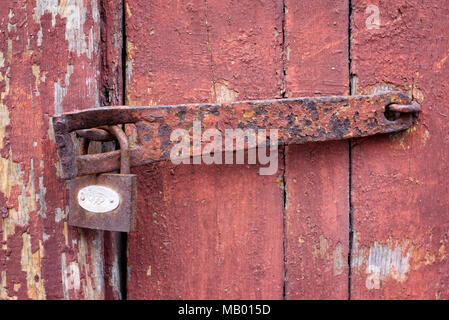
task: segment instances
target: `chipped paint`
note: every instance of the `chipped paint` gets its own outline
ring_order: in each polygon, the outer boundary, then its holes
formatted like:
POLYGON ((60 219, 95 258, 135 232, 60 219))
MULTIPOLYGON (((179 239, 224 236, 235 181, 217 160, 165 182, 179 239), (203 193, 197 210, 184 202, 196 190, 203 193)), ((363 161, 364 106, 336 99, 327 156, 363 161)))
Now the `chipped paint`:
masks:
POLYGON ((343 254, 343 251, 341 243, 338 243, 335 247, 334 251, 333 252, 333 274, 336 275, 340 275, 343 273, 345 261, 343 254))
POLYGON ((46 12, 50 12, 52 15, 52 26, 54 27, 56 23, 56 16, 59 15, 66 20, 65 29, 65 37, 68 42, 68 50, 72 52, 76 52, 78 56, 87 52, 87 46, 83 27, 86 20, 86 9, 83 4, 83 0, 66 0, 59 5, 57 0, 42 0, 37 2, 37 7, 35 11, 35 20, 39 23, 42 15, 46 12))
POLYGON ((21 258, 22 271, 26 272, 27 292, 29 298, 36 300, 36 299, 41 300, 45 299, 46 297, 44 285, 44 279, 42 279, 41 270, 41 261, 44 256, 44 252, 41 240, 39 242, 39 246, 36 252, 32 252, 31 245, 31 236, 27 233, 22 233, 23 244, 21 258))
POLYGON ((396 12, 390 16, 385 14, 386 26, 376 31, 376 35, 366 30, 363 24, 365 18, 361 3, 353 4, 353 36, 351 46, 352 58, 351 71, 357 74, 358 83, 357 92, 365 92, 381 80, 388 87, 409 91, 422 106, 422 113, 412 128, 393 137, 353 143, 352 181, 353 221, 354 229, 358 231, 358 248, 355 254, 351 291, 353 299, 448 299, 449 295, 447 274, 448 262, 440 253, 441 246, 447 245, 448 213, 449 202, 447 180, 449 149, 446 94, 448 85, 449 21, 439 14, 449 10, 449 3, 442 1, 429 1, 425 3, 417 1, 378 2, 380 12, 396 12), (438 42, 431 38, 435 34, 439 35, 438 42), (419 17, 419 24, 415 24, 416 17, 419 17), (434 11, 434 6, 438 6, 438 11, 434 11))
POLYGON ((223 83, 215 83, 213 87, 213 89, 215 93, 215 101, 218 103, 232 102, 236 101, 239 95, 240 94, 236 91, 228 88, 229 84, 223 83))
MULTIPOLYGON (((76 267, 78 255, 77 242, 86 235, 80 235, 65 226, 65 210, 56 210, 56 208, 65 208, 64 197, 65 184, 57 176, 59 164, 51 135, 51 124, 48 120, 55 110, 82 108, 86 105, 93 105, 99 101, 98 85, 99 15, 97 0, 36 0, 34 8, 29 9, 29 3, 13 2, 0 18, 0 46, 0 177, 0 190, 8 210, 8 216, 1 219, 2 242, 0 256, 0 299, 36 299, 85 298, 82 281, 86 271, 76 267), (68 265, 61 265, 62 259, 68 265)), ((92 238, 87 238, 86 255, 90 255, 85 264, 98 264, 88 270, 89 277, 103 276, 98 263, 101 258, 101 244, 91 244, 92 238)), ((92 288, 90 296, 102 299, 104 287, 100 278, 92 288)))
POLYGON ((0 176, 5 178, 0 180, 0 192, 6 195, 8 199, 16 198, 14 205, 8 208, 9 213, 8 218, 3 219, 3 225, 2 230, 3 236, 3 240, 6 241, 9 235, 15 234, 15 225, 24 226, 28 224, 30 212, 36 209, 36 195, 34 187, 34 178, 33 159, 30 160, 31 169, 28 181, 24 181, 24 173, 20 168, 20 164, 14 162, 10 153, 8 159, 0 158, 0 176))
POLYGON ((421 136, 421 141, 422 145, 424 145, 425 146, 430 137, 430 134, 428 130, 426 129, 424 129, 424 131, 421 136))
POLYGON ((319 238, 319 244, 316 244, 312 250, 312 253, 313 257, 318 258, 325 260, 328 258, 328 250, 330 245, 328 239, 322 235, 320 235, 319 238))
POLYGON ((58 223, 61 221, 66 219, 67 217, 65 211, 60 208, 56 208, 55 211, 55 222, 58 223))
POLYGON ((0 299, 3 300, 18 300, 18 297, 16 296, 12 296, 8 295, 7 285, 7 281, 6 270, 3 270, 0 274, 0 299))
POLYGON ((39 90, 38 90, 41 79, 40 72, 40 66, 35 64, 33 64, 32 67, 32 72, 35 78, 35 84, 36 96, 40 95, 39 94, 39 90))
POLYGON ((79 291, 81 284, 79 267, 77 262, 73 261, 67 265, 66 260, 66 254, 62 253, 61 257, 62 275, 62 281, 64 294, 64 298, 68 301, 70 294, 70 290, 74 290, 75 292, 79 291))
POLYGON ((406 279, 406 275, 409 269, 409 264, 410 252, 406 251, 406 249, 399 246, 391 248, 389 246, 375 243, 369 249, 369 254, 367 262, 366 272, 367 276, 366 281, 366 285, 367 289, 380 289, 380 281, 385 280, 388 276, 398 281, 403 281, 406 279))
POLYGON ((46 192, 47 189, 46 188, 44 184, 44 177, 42 176, 38 178, 39 182, 39 191, 38 195, 39 203, 39 214, 44 218, 46 218, 46 212, 47 208, 45 200, 46 192))
POLYGON ((55 114, 61 113, 65 111, 63 111, 62 103, 67 93, 68 86, 70 85, 70 76, 73 74, 74 70, 74 66, 72 65, 67 65, 67 71, 65 75, 64 86, 64 87, 60 85, 60 81, 58 78, 58 81, 54 83, 54 110, 55 114))
POLYGON ((410 268, 410 264, 412 249, 408 243, 389 240, 384 243, 375 240, 369 247, 361 247, 357 240, 361 235, 354 234, 354 243, 352 259, 352 267, 357 272, 363 272, 365 276, 365 285, 368 290, 376 289, 380 289, 382 282, 393 279, 399 282, 403 282, 407 279, 410 268))

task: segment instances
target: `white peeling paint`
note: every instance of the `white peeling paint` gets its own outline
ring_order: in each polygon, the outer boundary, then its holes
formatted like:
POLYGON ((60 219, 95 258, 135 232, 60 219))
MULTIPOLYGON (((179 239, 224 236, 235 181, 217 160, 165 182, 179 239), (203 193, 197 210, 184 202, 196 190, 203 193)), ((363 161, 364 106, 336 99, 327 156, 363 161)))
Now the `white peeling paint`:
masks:
POLYGON ((45 199, 46 191, 46 187, 44 186, 43 177, 39 177, 39 201, 40 207, 39 211, 40 215, 44 218, 46 218, 46 206, 45 199))
POLYGON ((68 278, 67 276, 68 284, 68 288, 77 291, 80 289, 80 272, 79 267, 77 262, 73 261, 69 264, 68 271, 68 278))
POLYGON ((1 50, 0 53, 0 68, 3 68, 4 66, 5 61, 3 52, 1 50))
POLYGON ((393 279, 399 282, 404 282, 407 278, 407 274, 410 268, 409 259, 410 261, 411 252, 409 247, 406 243, 400 244, 397 241, 387 240, 386 243, 382 243, 375 241, 369 248, 360 246, 357 240, 357 235, 354 233, 353 244, 353 251, 351 264, 354 271, 359 272, 364 272, 366 276, 365 285, 367 289, 380 289, 382 281, 386 281, 389 279, 393 279))
MULTIPOLYGON (((47 12, 52 15, 52 27, 55 27, 56 23, 56 16, 59 16, 65 20, 65 38, 68 42, 68 50, 72 52, 76 52, 78 56, 85 53, 89 55, 93 50, 88 50, 88 45, 86 42, 86 36, 84 32, 84 26, 86 19, 87 8, 83 5, 83 0, 67 0, 59 2, 58 0, 37 0, 37 1, 33 17, 36 22, 40 24, 41 18, 47 12)), ((92 9, 93 18, 95 22, 99 21, 98 3, 93 0, 92 9)), ((38 35, 38 45, 41 45, 42 37, 38 35)), ((42 29, 40 31, 42 34, 42 29)))
POLYGON ((62 87, 61 86, 58 79, 58 81, 54 83, 54 100, 55 114, 60 114, 63 112, 62 103, 63 99, 65 96, 67 92, 66 88, 62 87))
POLYGON ((341 243, 338 243, 335 248, 333 252, 333 271, 334 275, 339 275, 343 273, 344 267, 344 260, 342 247, 341 243))
POLYGON ((89 31, 88 44, 88 46, 87 55, 90 60, 92 58, 92 54, 94 51, 94 37, 93 28, 91 27, 89 31))
MULTIPOLYGON (((28 183, 23 182, 20 186, 21 190, 21 194, 18 195, 18 211, 10 210, 11 215, 10 216, 11 220, 16 224, 24 226, 28 223, 30 217, 29 213, 36 210, 36 199, 34 179, 34 160, 32 157, 30 160, 30 169, 28 179, 28 183)), ((16 174, 23 176, 22 172, 16 174)))
POLYGON ((42 28, 38 31, 37 36, 37 45, 40 46, 42 45, 42 41, 43 35, 42 28))
POLYGON ((115 255, 112 267, 110 281, 110 286, 117 289, 118 294, 119 296, 118 297, 119 301, 122 297, 121 298, 120 285, 120 270, 118 262, 118 258, 117 255, 115 255))
POLYGON ((92 16, 93 19, 95 23, 99 22, 100 20, 100 16, 98 2, 97 0, 91 0, 92 16))
POLYGON ((126 86, 129 86, 131 83, 131 79, 133 71, 133 60, 130 58, 128 58, 126 64, 126 86))
POLYGON ((94 281, 96 290, 95 295, 95 299, 99 299, 98 294, 102 292, 104 287, 104 269, 102 253, 103 244, 102 239, 102 233, 99 231, 95 231, 95 237, 93 243, 94 250, 91 251, 91 256, 94 266, 93 270, 95 274, 94 281))
POLYGON ((70 84, 70 76, 73 74, 74 70, 74 66, 72 65, 67 65, 67 70, 65 76, 65 87, 61 87, 60 80, 54 83, 54 100, 55 114, 59 114, 63 112, 62 102, 67 93, 67 89, 70 84))
POLYGON ((59 8, 58 1, 60 0, 37 0, 36 2, 36 6, 34 9, 33 19, 38 23, 40 24, 40 18, 47 12, 51 13, 52 17, 52 27, 54 27, 56 23, 56 15, 58 14, 59 8))
POLYGON ((394 247, 394 248, 374 242, 374 244, 370 247, 366 270, 367 277, 366 280, 366 287, 369 289, 380 289, 380 280, 384 280, 389 277, 391 277, 399 281, 404 281, 406 278, 406 274, 409 269, 409 264, 410 252, 407 252, 406 249, 399 246, 394 247))
MULTIPOLYGON (((95 106, 100 106, 100 100, 98 86, 98 82, 95 77, 86 77, 85 81, 87 92, 87 96, 91 97, 94 96, 95 96, 95 106)), ((99 77, 99 73, 97 73, 98 78, 99 77)))
POLYGON ((62 280, 64 299, 68 301, 70 297, 69 294, 69 290, 75 290, 77 293, 80 288, 81 281, 80 280, 80 272, 79 268, 78 263, 73 261, 67 267, 66 262, 66 257, 65 253, 62 253, 61 258, 62 280))
POLYGON ((60 208, 56 208, 55 215, 55 222, 58 223, 64 219, 66 218, 66 214, 65 214, 64 210, 63 210, 60 208))
POLYGON ((61 271, 62 283, 62 287, 64 298, 64 300, 69 300, 68 283, 67 275, 66 262, 66 254, 63 252, 61 255, 61 271))
POLYGON ((44 242, 48 240, 51 236, 45 233, 43 233, 43 240, 44 242))
POLYGON ((86 53, 87 48, 85 36, 84 31, 84 24, 86 20, 86 13, 87 9, 83 5, 83 0, 67 0, 66 5, 61 7, 60 13, 61 17, 66 18, 66 28, 65 37, 68 42, 68 47, 69 51, 76 52, 79 57, 82 53, 86 53))
POLYGON ((229 89, 226 83, 215 83, 214 88, 214 89, 216 96, 216 103, 221 103, 232 102, 236 101, 237 98, 239 94, 236 91, 229 89))

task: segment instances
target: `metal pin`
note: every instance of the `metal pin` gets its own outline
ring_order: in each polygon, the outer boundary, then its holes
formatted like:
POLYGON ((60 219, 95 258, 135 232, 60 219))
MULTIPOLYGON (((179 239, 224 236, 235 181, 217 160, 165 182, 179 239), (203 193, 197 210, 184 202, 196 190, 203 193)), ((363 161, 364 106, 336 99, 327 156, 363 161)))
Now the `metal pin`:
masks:
POLYGON ((412 103, 407 105, 396 104, 392 104, 388 106, 389 110, 402 113, 410 113, 419 112, 421 111, 421 107, 419 103, 416 101, 412 101, 412 103))

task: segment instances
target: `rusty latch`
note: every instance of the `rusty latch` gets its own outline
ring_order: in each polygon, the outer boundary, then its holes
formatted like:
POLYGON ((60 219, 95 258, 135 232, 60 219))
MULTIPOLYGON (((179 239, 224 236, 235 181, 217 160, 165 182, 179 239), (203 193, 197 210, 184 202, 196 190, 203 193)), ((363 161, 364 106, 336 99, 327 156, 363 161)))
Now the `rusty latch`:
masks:
POLYGON ((409 128, 413 123, 414 112, 420 112, 420 105, 405 94, 398 91, 373 95, 314 97, 293 98, 285 99, 247 101, 217 104, 186 104, 182 105, 141 107, 135 106, 101 107, 53 116, 53 124, 58 151, 62 166, 64 179, 71 179, 77 176, 110 172, 120 168, 120 150, 90 155, 76 155, 71 133, 77 131, 79 135, 95 140, 105 141, 113 139, 112 135, 100 127, 120 124, 135 124, 137 131, 137 144, 129 148, 130 167, 168 159, 174 143, 170 139, 171 132, 176 129, 191 130, 194 120, 200 120, 204 129, 215 128, 221 131, 231 128, 258 128, 278 130, 278 144, 283 145, 371 136, 375 134, 397 132, 409 128))
MULTIPOLYGON (((223 137, 228 131, 253 131, 262 129, 263 133, 274 130, 276 137, 269 136, 270 144, 284 145, 317 141, 334 140, 368 136, 381 133, 397 132, 409 128, 413 123, 413 114, 420 111, 420 105, 405 94, 397 92, 366 96, 297 98, 287 99, 248 101, 219 104, 196 104, 169 106, 135 107, 112 107, 91 109, 53 116, 53 124, 58 151, 65 179, 73 179, 70 184, 70 202, 69 225, 97 229, 128 232, 134 230, 137 192, 137 176, 130 174, 130 167, 168 159, 174 146, 177 142, 172 140, 171 134, 181 128, 185 134, 203 129, 213 129, 223 137), (120 150, 96 154, 87 154, 89 141, 108 141, 119 140, 120 150), (135 124, 137 135, 137 144, 130 148, 127 136, 118 124, 135 124), (80 154, 77 156, 72 138, 74 132, 81 137, 80 154), (106 173, 120 169, 120 174, 106 173)), ((189 151, 183 156, 187 158, 208 155, 201 145, 205 142, 200 138, 197 142, 201 148, 190 149, 190 139, 187 144, 189 151)), ((249 139, 246 143, 226 144, 224 149, 218 148, 226 152, 250 149, 249 139)))

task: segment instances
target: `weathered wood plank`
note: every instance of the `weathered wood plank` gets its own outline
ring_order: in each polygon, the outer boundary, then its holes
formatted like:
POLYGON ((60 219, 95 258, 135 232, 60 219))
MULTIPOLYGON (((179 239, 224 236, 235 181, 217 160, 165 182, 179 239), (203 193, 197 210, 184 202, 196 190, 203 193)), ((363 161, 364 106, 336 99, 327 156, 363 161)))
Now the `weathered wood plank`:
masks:
MULTIPOLYGON (((123 0, 104 0, 99 2, 99 10, 101 23, 100 28, 101 39, 100 44, 100 102, 102 106, 120 105, 124 104, 123 63, 123 35, 124 37, 123 23, 124 5, 123 0)), ((125 249, 122 247, 125 240, 126 235, 116 232, 103 231, 104 253, 104 271, 105 299, 111 300, 112 299, 117 300, 127 298, 122 296, 126 288, 121 288, 124 282, 122 278, 127 276, 122 271, 127 269, 122 266, 126 261, 123 256, 125 249)), ((116 148, 115 142, 103 143, 103 151, 110 151, 116 148)))
POLYGON ((102 257, 103 253, 101 233, 70 229, 66 224, 67 204, 66 182, 60 178, 59 166, 50 126, 49 117, 55 113, 83 108, 99 104, 98 86, 99 62, 99 13, 97 0, 45 1, 33 1, 20 0, 3 2, 0 8, 0 89, 1 94, 0 109, 0 208, 3 214, 0 232, 1 243, 0 252, 0 299, 100 299, 104 297, 102 257))
POLYGON ((421 103, 423 111, 416 125, 405 132, 391 136, 357 140, 353 146, 353 182, 352 195, 354 210, 354 232, 352 259, 352 297, 356 299, 449 299, 448 257, 449 203, 448 173, 449 143, 447 137, 449 130, 447 97, 449 65, 449 5, 447 1, 401 1, 377 2, 357 0, 353 2, 352 45, 353 58, 352 71, 357 77, 357 93, 365 93, 387 89, 393 87, 408 91, 421 103), (376 8, 367 9, 369 5, 377 5, 380 27, 376 28, 376 8))
MULTIPOLYGON (((286 148, 286 160, 285 177, 287 201, 285 210, 286 236, 286 299, 346 299, 348 295, 348 272, 349 172, 348 146, 346 141, 290 146, 286 148)), ((305 1, 285 0, 285 47, 286 97, 321 95, 348 95, 348 5, 347 1, 322 0, 318 1, 305 1)))
MULTIPOLYGON (((133 171, 139 175, 138 233, 129 235, 129 296, 136 299, 265 298, 282 299, 283 277, 282 174, 283 167, 274 176, 258 176, 259 165, 188 165, 174 166, 170 162, 158 165, 141 167, 133 171)), ((197 0, 186 2, 127 0, 128 73, 127 103, 140 105, 220 101, 233 101, 237 99, 280 97, 282 69, 281 50, 282 10, 281 1, 210 1, 197 0)))

